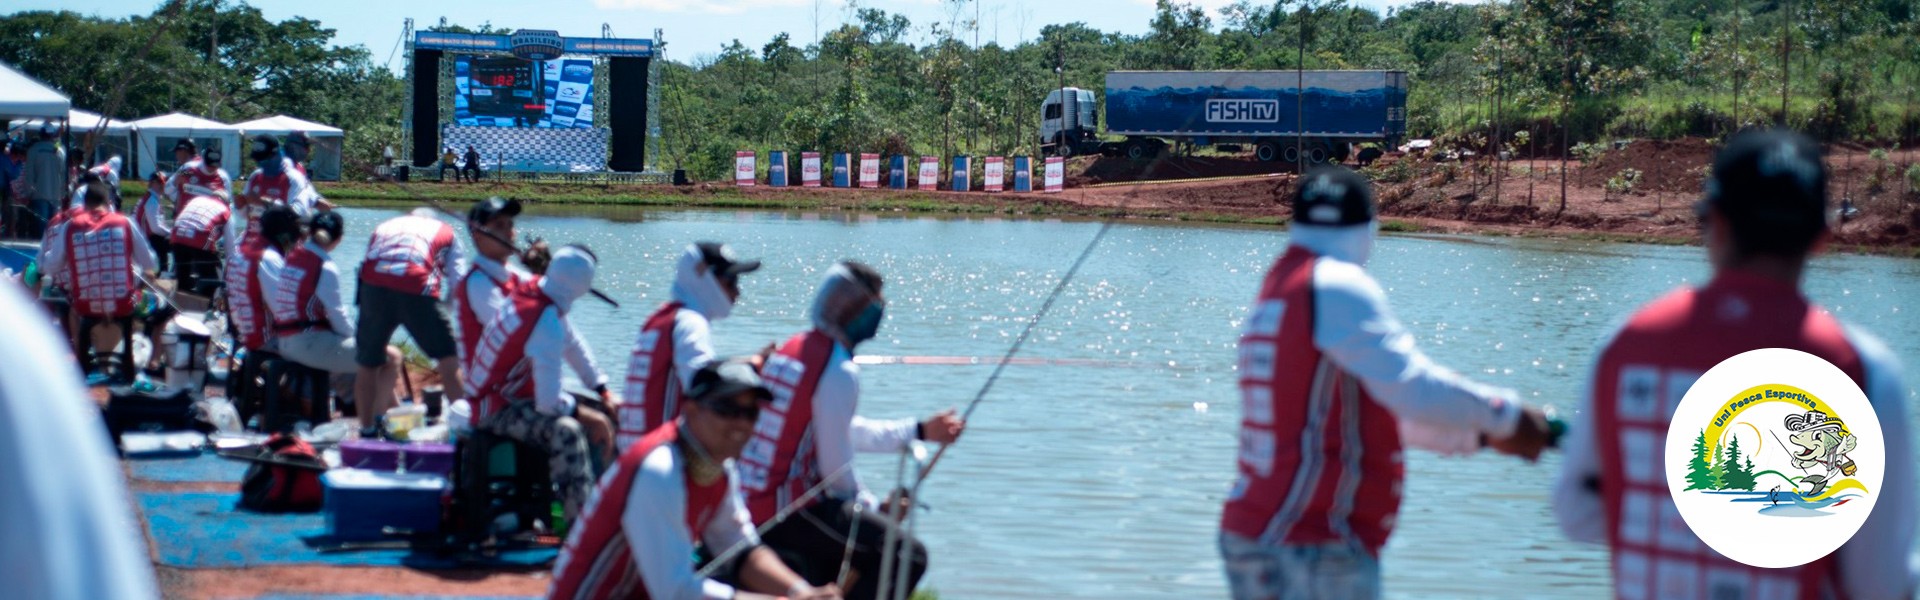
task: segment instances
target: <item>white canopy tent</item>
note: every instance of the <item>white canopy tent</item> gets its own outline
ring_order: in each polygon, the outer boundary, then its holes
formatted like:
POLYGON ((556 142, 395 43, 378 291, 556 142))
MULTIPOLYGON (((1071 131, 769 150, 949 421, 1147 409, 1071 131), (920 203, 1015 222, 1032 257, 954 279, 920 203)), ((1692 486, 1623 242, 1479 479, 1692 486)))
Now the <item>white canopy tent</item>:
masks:
POLYGON ((134 121, 132 125, 139 129, 137 159, 140 169, 138 176, 144 179, 156 168, 171 170, 178 169, 172 150, 179 139, 192 139, 201 151, 217 148, 222 153, 220 166, 236 180, 244 178, 245 174, 239 172, 242 157, 247 151, 242 142, 242 128, 183 113, 172 113, 134 121))
POLYGON ((0 119, 27 118, 42 118, 59 119, 67 116, 71 106, 70 98, 56 90, 28 76, 6 63, 0 61, 0 119))
POLYGON ((310 179, 321 181, 337 181, 340 177, 344 135, 341 129, 284 115, 279 115, 233 124, 248 136, 266 134, 281 137, 284 145, 284 137, 297 131, 306 132, 313 143, 308 161, 310 179))
MULTIPOLYGON (((65 144, 70 150, 84 146, 85 136, 99 128, 101 136, 95 147, 94 155, 86 162, 90 165, 98 164, 115 155, 123 156, 122 178, 131 178, 138 170, 133 156, 134 142, 139 129, 133 123, 106 118, 96 113, 75 108, 70 109, 66 118, 68 123, 68 136, 65 144)), ((12 122, 11 133, 32 132, 49 123, 49 118, 12 122)), ((53 123, 56 128, 60 123, 53 123)))

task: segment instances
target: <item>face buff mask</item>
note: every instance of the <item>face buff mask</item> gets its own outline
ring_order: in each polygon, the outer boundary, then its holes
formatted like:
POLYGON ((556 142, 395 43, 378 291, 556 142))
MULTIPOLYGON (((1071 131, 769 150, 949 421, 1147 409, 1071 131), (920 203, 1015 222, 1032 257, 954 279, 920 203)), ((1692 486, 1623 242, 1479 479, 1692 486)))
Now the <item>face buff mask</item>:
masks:
POLYGON ((877 336, 878 330, 884 315, 884 304, 878 301, 869 304, 853 319, 845 326, 844 331, 851 346, 857 346, 861 343, 877 336))
POLYGON ((275 150, 268 156, 258 162, 260 170, 265 174, 269 176, 279 176, 283 170, 284 165, 279 151, 275 150))

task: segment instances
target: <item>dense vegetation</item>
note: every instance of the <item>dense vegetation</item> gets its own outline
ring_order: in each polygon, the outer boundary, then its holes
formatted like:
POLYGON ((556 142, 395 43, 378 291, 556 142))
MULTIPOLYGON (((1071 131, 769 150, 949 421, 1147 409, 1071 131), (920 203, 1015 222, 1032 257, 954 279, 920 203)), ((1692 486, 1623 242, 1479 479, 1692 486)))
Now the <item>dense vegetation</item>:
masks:
MULTIPOLYGON (((944 0, 945 20, 926 24, 853 2, 813 45, 783 33, 757 46, 736 40, 717 49, 663 46, 671 60, 658 62, 656 86, 662 128, 655 163, 710 179, 727 175, 735 149, 1008 154, 1035 152, 1039 100, 1060 84, 1099 89, 1110 69, 1398 69, 1411 72, 1410 133, 1485 149, 1496 144, 1521 152, 1558 153, 1563 134, 1573 143, 1619 137, 1719 136, 1739 125, 1782 121, 1830 140, 1866 140, 1883 144, 1920 138, 1920 0, 1497 0, 1477 6, 1424 1, 1382 14, 1341 0, 1242 0, 1217 13, 1163 0, 1144 35, 1103 32, 1079 23, 1045 25, 1034 39, 1010 46, 978 41, 1010 29, 1008 20, 983 25, 970 1, 944 0)), ((372 163, 382 145, 396 141, 405 87, 367 48, 331 46, 333 31, 305 18, 270 23, 253 7, 216 0, 175 0, 146 16, 102 20, 65 12, 24 12, 0 18, 0 57, 72 94, 78 105, 128 117, 182 110, 230 121, 286 112, 348 129, 347 168, 372 163)), ((1024 26, 1007 38, 1027 39, 1024 26)))

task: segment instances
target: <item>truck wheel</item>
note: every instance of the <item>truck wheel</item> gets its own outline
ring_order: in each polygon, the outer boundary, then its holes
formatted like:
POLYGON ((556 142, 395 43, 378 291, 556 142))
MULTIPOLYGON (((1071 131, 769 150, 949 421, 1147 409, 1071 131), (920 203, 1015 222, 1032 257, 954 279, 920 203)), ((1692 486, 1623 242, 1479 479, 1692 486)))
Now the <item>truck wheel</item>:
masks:
POLYGON ((1157 144, 1146 140, 1132 140, 1126 143, 1125 152, 1127 158, 1137 161, 1144 160, 1152 158, 1158 154, 1160 149, 1157 144))
POLYGON ((1317 144, 1307 148, 1307 157, 1310 164, 1317 165, 1327 162, 1330 154, 1324 145, 1317 144))
POLYGON ((1301 157, 1298 146, 1289 144, 1281 149, 1281 158, 1283 162, 1294 164, 1299 164, 1301 157))
POLYGON ((1271 162, 1279 158, 1280 154, 1280 150, 1273 142, 1263 142, 1258 145, 1255 150, 1255 155, 1257 159, 1263 162, 1271 162))
POLYGON ((1073 156, 1073 149, 1071 145, 1064 142, 1055 143, 1054 151, 1054 155, 1064 158, 1073 156))

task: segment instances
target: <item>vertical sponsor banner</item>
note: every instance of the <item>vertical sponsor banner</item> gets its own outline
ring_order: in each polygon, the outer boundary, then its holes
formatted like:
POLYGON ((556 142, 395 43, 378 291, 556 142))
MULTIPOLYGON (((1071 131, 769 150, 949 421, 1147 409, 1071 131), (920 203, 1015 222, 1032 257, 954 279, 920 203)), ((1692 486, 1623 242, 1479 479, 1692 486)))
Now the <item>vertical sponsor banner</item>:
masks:
POLYGON ((1046 157, 1044 168, 1044 192, 1049 193, 1058 193, 1064 189, 1064 161, 1060 156, 1046 157))
POLYGON ((859 187, 872 189, 879 187, 880 158, 878 154, 868 154, 864 153, 859 156, 859 187))
POLYGON ((1032 192, 1030 157, 1019 156, 1013 158, 1013 192, 1032 192))
POLYGON ((893 155, 889 160, 890 165, 888 183, 889 187, 893 189, 902 190, 907 189, 908 185, 907 166, 907 157, 904 155, 893 155))
POLYGON ((987 192, 1000 192, 1004 190, 1004 159, 1000 157, 986 157, 983 168, 983 190, 987 192))
POLYGON ((803 152, 801 160, 801 186, 806 187, 821 187, 821 165, 820 154, 816 152, 803 152))
POLYGON ((751 151, 738 151, 736 155, 735 178, 737 186, 749 187, 755 185, 756 173, 755 160, 756 154, 751 151))
POLYGON ((770 151, 768 169, 768 183, 770 187, 789 187, 787 163, 787 155, 785 151, 776 150, 770 151))
POLYGON ((833 153, 832 158, 832 186, 840 188, 852 187, 853 183, 851 168, 851 155, 847 153, 833 153))
POLYGON ((922 156, 918 172, 917 189, 924 191, 936 190, 938 185, 938 158, 933 156, 922 156))
POLYGON ((949 178, 951 191, 968 192, 971 186, 970 169, 970 157, 965 155, 955 156, 949 178))

